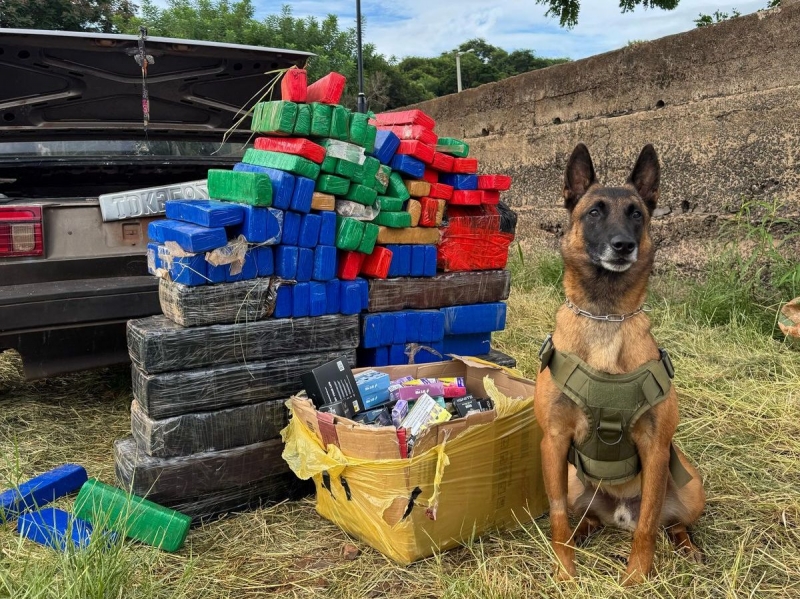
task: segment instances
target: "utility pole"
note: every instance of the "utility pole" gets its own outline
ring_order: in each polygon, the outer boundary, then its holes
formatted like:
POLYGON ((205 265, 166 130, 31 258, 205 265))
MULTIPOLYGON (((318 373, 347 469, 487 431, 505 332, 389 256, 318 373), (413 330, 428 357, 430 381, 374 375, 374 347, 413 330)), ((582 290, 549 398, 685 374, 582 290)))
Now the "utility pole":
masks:
POLYGON ((466 51, 456 51, 456 59, 457 81, 457 90, 459 93, 462 92, 462 86, 461 69, 460 56, 470 52, 474 52, 474 49, 470 49, 466 51))
POLYGON ((357 99, 357 111, 360 113, 366 113, 367 109, 366 102, 366 98, 364 92, 363 69, 362 42, 362 29, 361 6, 361 0, 356 0, 357 35, 357 59, 358 81, 359 91, 357 99))

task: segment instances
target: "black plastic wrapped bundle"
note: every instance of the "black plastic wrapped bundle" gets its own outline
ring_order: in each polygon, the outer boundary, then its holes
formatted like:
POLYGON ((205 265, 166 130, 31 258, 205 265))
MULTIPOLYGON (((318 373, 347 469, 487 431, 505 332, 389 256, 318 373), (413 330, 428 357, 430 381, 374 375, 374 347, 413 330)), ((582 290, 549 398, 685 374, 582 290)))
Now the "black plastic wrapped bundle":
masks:
POLYGON ((500 215, 500 231, 504 233, 509 233, 515 235, 516 231, 517 221, 518 218, 516 213, 504 202, 500 201, 497 206, 498 211, 500 215))
MULTIPOLYGON (((133 394, 143 411, 152 419, 161 419, 196 412, 205 412, 289 397, 302 388, 301 376, 316 367, 343 356, 351 366, 355 365, 355 349, 345 349, 286 357, 269 360, 172 372, 149 374, 134 365, 132 369, 132 380, 133 394)), ((358 316, 355 316, 356 338, 358 331, 358 316)), ((349 326, 344 336, 350 337, 349 326)))
POLYGON ((276 319, 188 328, 182 327, 162 315, 129 321, 127 327, 128 350, 133 364, 143 371, 151 374, 192 369, 210 365, 242 363, 315 352, 355 349, 359 342, 359 316, 335 314, 310 318, 276 319))

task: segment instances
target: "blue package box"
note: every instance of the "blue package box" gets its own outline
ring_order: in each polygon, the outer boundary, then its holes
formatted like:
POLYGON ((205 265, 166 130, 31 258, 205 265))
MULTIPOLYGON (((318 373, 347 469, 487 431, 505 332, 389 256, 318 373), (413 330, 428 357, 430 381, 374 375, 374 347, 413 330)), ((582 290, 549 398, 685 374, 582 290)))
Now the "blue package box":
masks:
POLYGON ((491 333, 476 333, 478 334, 458 335, 448 335, 444 337, 443 344, 445 354, 453 354, 461 356, 479 356, 487 354, 491 349, 491 333))
POLYGON ((282 284, 277 288, 276 302, 273 314, 273 318, 288 318, 292 316, 293 304, 293 286, 289 284, 282 284))
POLYGON ((325 283, 327 300, 326 313, 329 314, 334 314, 339 313, 340 307, 340 296, 341 292, 339 280, 334 278, 325 283))
POLYGON ((272 246, 259 246, 254 249, 258 277, 266 277, 274 275, 274 254, 272 246))
POLYGON ((290 173, 275 169, 242 163, 241 162, 234 165, 233 170, 237 171, 261 173, 269 176, 273 187, 273 192, 272 207, 282 210, 289 210, 294 192, 295 182, 295 176, 290 173))
POLYGON ((167 218, 191 223, 205 227, 222 227, 240 224, 244 217, 243 206, 233 203, 214 200, 171 200, 166 202, 165 209, 167 218))
POLYGON ((208 263, 206 262, 204 253, 181 255, 173 255, 167 246, 159 246, 159 259, 164 269, 169 272, 170 279, 174 282, 189 286, 197 286, 206 284, 209 280, 207 276, 207 271, 208 263))
POLYGON ((506 304, 501 302, 466 305, 442 308, 441 312, 444 316, 444 330, 446 335, 457 335, 490 332, 504 330, 506 321, 506 304))
POLYGON ((18 516, 27 510, 36 509, 78 490, 88 479, 86 471, 83 467, 75 464, 64 464, 31 479, 15 488, 9 489, 0 494, 0 523, 7 521, 18 516))
POLYGON ((296 278, 299 258, 299 248, 292 246, 279 245, 275 250, 275 274, 280 278, 286 280, 293 280, 296 278))
MULTIPOLYGON (((425 164, 421 161, 409 155, 395 155, 391 161, 390 165, 392 169, 410 176, 416 179, 423 179, 425 168, 425 164)), ((476 178, 476 188, 477 186, 477 176, 476 178)))
POLYGON ((425 261, 425 246, 421 245, 414 245, 411 250, 411 261, 410 276, 415 277, 421 277, 424 275, 425 261))
POLYGON ((434 245, 425 245, 425 254, 423 276, 428 277, 432 277, 436 276, 437 268, 437 247, 434 245))
POLYGON ((174 220, 160 220, 151 222, 148 228, 148 234, 151 240, 161 243, 172 241, 176 243, 186 252, 193 253, 205 252, 227 245, 227 235, 225 229, 221 227, 209 228, 174 220))
POLYGON ((278 209, 250 206, 242 206, 244 215, 242 223, 231 229, 233 235, 243 235, 249 243, 255 243, 276 244, 280 243, 283 228, 284 212, 278 209))
POLYGON ((387 277, 405 277, 410 275, 411 269, 412 248, 416 246, 402 244, 404 245, 389 245, 385 246, 392 252, 392 258, 387 277))
POLYGON ((477 175, 473 174, 443 174, 440 175, 440 182, 450 186, 457 190, 476 190, 478 183, 477 175))
POLYGON ((258 276, 258 272, 254 250, 248 250, 245 255, 245 259, 240 272, 235 275, 231 273, 232 265, 227 265, 227 275, 226 282, 234 282, 253 279, 258 276))
POLYGON ((298 245, 302 215, 295 212, 288 211, 284 213, 284 217, 282 237, 281 241, 283 245, 298 245))
POLYGON ((335 278, 337 265, 337 251, 335 246, 319 245, 314 250, 314 263, 312 279, 318 281, 326 281, 335 278))
POLYGON ((324 211, 319 214, 321 221, 319 236, 319 245, 335 246, 336 234, 336 213, 333 211, 324 211))
POLYGON ((315 180, 300 176, 296 176, 295 184, 290 206, 290 210, 300 213, 307 213, 310 211, 316 183, 315 180))
POLYGON ((355 381, 363 402, 365 409, 370 409, 380 405, 389 401, 390 396, 389 392, 390 378, 388 374, 373 370, 367 370, 354 375, 355 381))
POLYGON ((294 287, 292 292, 293 296, 292 318, 306 317, 309 316, 310 308, 310 287, 309 283, 297 283, 294 287))
POLYGON ((310 248, 314 248, 318 244, 322 218, 316 214, 306 214, 301 217, 299 233, 297 244, 299 247, 310 248))
POLYGON ((378 159, 382 164, 389 165, 391 162, 400 144, 400 139, 396 134, 388 130, 377 130, 375 145, 371 155, 378 159))
POLYGON ((75 549, 84 549, 89 545, 93 528, 90 523, 77 518, 65 511, 54 508, 46 508, 36 512, 23 514, 18 521, 17 530, 21 536, 42 545, 63 552, 75 549))
POLYGON ((340 281, 340 313, 347 315, 358 314, 362 311, 363 301, 361 287, 355 279, 354 281, 340 281))
POLYGON ((298 248, 298 258, 296 275, 295 279, 299 282, 307 282, 311 280, 313 272, 314 262, 314 251, 310 248, 298 248))
POLYGON ((309 316, 314 317, 326 314, 327 308, 327 298, 326 287, 324 283, 316 282, 309 282, 309 316))

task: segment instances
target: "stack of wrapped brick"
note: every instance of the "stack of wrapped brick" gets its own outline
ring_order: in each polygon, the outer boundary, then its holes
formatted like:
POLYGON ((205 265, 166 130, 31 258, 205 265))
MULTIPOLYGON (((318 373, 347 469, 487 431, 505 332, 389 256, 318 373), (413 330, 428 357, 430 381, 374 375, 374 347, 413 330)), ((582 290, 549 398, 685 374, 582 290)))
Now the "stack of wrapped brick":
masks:
POLYGON ((491 332, 504 329, 510 278, 506 268, 509 244, 514 238, 515 216, 500 200, 500 192, 510 188, 511 178, 505 175, 478 175, 478 160, 468 157, 469 146, 461 140, 437 137, 434 119, 419 110, 377 114, 371 122, 378 128, 373 156, 392 170, 386 196, 377 198, 381 211, 375 221, 382 225, 376 242, 386 268, 369 282, 370 290, 369 315, 363 318, 359 366, 380 366, 446 360, 448 354, 482 356, 495 361, 503 358, 491 349, 491 332), (405 220, 382 217, 384 202, 404 211, 405 220), (439 274, 425 266, 428 250, 436 258, 439 274), (434 273, 431 279, 417 280, 406 277, 434 273))

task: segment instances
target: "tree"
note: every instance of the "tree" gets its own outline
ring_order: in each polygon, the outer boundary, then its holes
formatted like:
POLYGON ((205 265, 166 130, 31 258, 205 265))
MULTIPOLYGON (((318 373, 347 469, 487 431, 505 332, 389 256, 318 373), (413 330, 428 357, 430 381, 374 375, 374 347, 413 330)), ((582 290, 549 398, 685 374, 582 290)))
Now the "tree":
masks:
POLYGON ((711 15, 700 13, 698 19, 693 20, 698 28, 707 26, 725 21, 734 18, 738 17, 742 14, 734 8, 731 14, 725 13, 718 10, 711 15))
POLYGON ((129 20, 133 18, 138 8, 131 0, 0 0, 0 28, 20 28, 54 30, 85 31, 110 33, 118 31, 114 23, 119 20, 129 20))
MULTIPOLYGON (((572 28, 577 25, 580 7, 580 0, 536 0, 536 3, 546 5, 549 7, 545 15, 549 16, 558 17, 562 27, 572 28)), ((659 8, 665 10, 674 10, 678 5, 680 0, 619 0, 619 6, 622 13, 632 12, 636 7, 641 5, 645 8, 659 8)))

